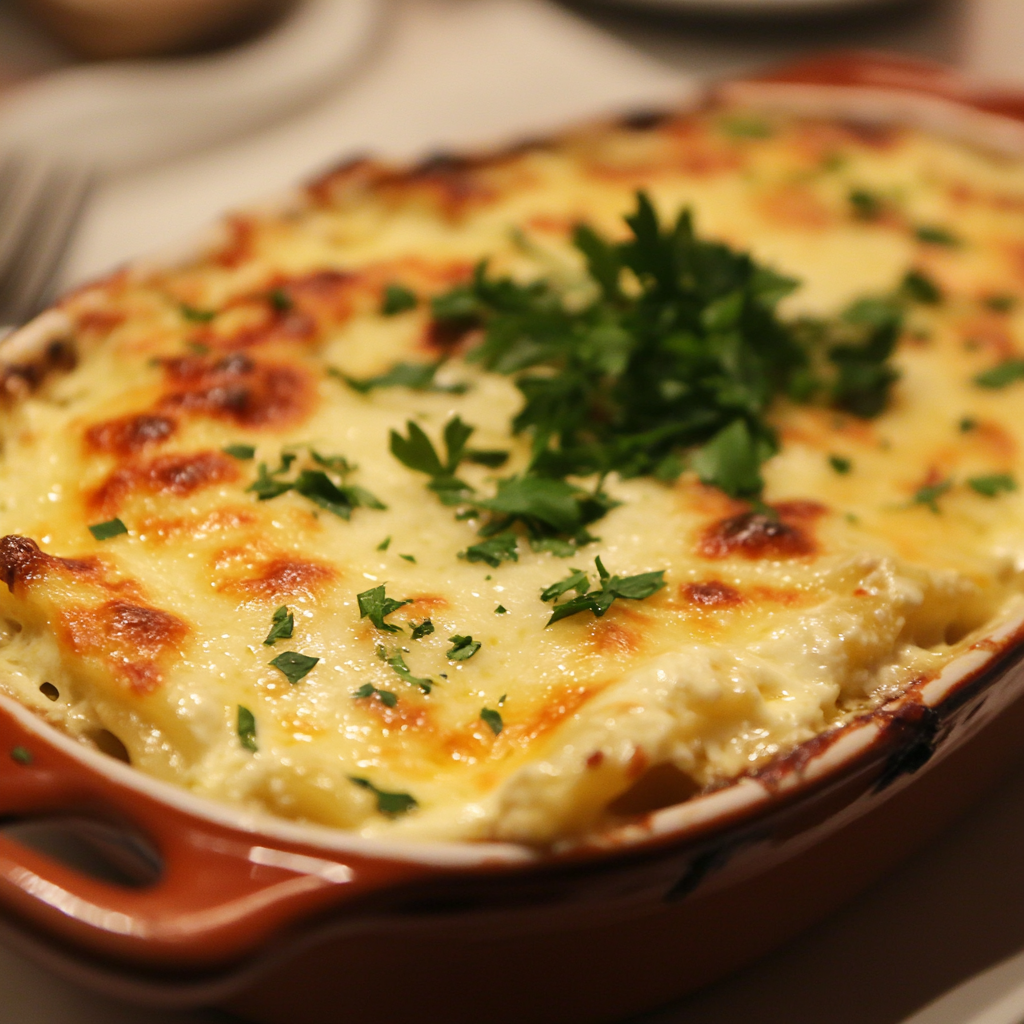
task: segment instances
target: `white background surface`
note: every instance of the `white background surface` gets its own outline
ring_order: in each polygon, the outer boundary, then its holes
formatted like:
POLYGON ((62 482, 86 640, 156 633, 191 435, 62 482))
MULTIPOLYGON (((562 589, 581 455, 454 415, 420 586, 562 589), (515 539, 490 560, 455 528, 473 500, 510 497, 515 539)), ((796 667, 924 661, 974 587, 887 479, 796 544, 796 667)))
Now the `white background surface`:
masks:
MULTIPOLYGON (((541 131, 602 112, 663 104, 686 95, 696 76, 728 74, 811 48, 842 45, 885 45, 946 59, 995 77, 1024 80, 1024 0, 953 0, 906 4, 865 16, 794 25, 681 21, 606 10, 587 12, 587 21, 536 0, 396 0, 366 60, 312 108, 253 137, 167 167, 111 181, 97 196, 68 265, 69 280, 92 276, 123 260, 188 236, 224 209, 273 192, 345 155, 369 149, 402 156, 446 146, 474 145, 541 131)), ((1019 1024, 1024 1020, 1024 763, 1004 785, 939 842, 842 913, 745 972, 677 1006, 645 1018, 646 1024, 1019 1024)), ((14 951, 0 950, 0 1024, 196 1024, 225 1019, 209 1013, 175 1014, 121 1006, 93 996, 27 963, 14 951)), ((0 62, 16 34, 3 35, 3 4, 0 0, 0 62)), ((46 50, 22 49, 38 62, 54 59, 46 50)))

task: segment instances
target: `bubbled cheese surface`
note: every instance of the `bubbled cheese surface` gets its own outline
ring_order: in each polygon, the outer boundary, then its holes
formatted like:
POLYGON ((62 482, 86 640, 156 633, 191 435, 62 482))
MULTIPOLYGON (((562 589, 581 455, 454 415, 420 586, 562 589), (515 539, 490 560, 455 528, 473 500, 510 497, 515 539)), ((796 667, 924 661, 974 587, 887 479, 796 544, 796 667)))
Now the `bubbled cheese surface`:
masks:
POLYGON ((1024 498, 1019 491, 980 495, 967 480, 1002 473, 1023 482, 1024 382, 986 390, 971 379, 1020 351, 1024 306, 1005 301, 1024 290, 1024 164, 916 132, 784 119, 740 131, 733 113, 711 111, 644 127, 601 127, 483 162, 436 161, 409 173, 360 162, 326 176, 283 213, 235 216, 206 257, 174 270, 122 272, 63 301, 77 366, 55 365, 39 386, 24 368, 8 371, 0 482, 0 535, 7 536, 0 596, 0 687, 71 733, 110 751, 121 742, 135 767, 217 799, 370 834, 551 843, 581 835, 745 772, 934 673, 1017 603, 1024 555, 1024 498), (464 362, 456 348, 436 379, 466 391, 352 390, 338 374, 371 377, 402 361, 433 361, 442 350, 424 307, 383 317, 382 289, 396 281, 427 297, 464 280, 480 257, 525 280, 544 275, 573 287, 584 275, 568 239, 578 220, 620 238, 638 186, 647 189, 665 218, 690 205, 701 236, 720 238, 803 282, 784 312, 832 315, 855 297, 892 291, 913 266, 941 285, 944 301, 912 308, 896 357, 901 375, 886 413, 869 422, 812 406, 775 409, 783 450, 765 466, 766 496, 799 546, 717 547, 708 539, 746 509, 685 473, 673 486, 645 478, 607 483, 620 505, 592 527, 600 539, 566 560, 519 543, 519 560, 494 567, 460 558, 481 524, 457 516, 388 451, 388 433, 414 419, 434 440, 454 413, 476 428, 472 446, 511 451, 506 468, 471 467, 462 474, 483 493, 527 461, 528 439, 509 434, 521 398, 511 379, 464 362), (305 444, 358 465, 348 481, 372 491, 388 508, 357 508, 347 522, 292 492, 262 502, 248 490, 260 462, 277 465, 283 448, 305 444), (552 625, 540 590, 599 557, 618 575, 665 570, 666 587, 645 601, 618 601, 602 619, 582 613, 552 625), (385 582, 389 597, 411 601, 387 618, 404 631, 385 635, 360 615, 356 595, 385 582), (355 777, 416 800, 413 811, 388 816, 355 777), (286 650, 320 660, 294 685, 269 662, 286 650), (293 637, 264 646, 274 610, 284 604, 294 615, 293 637), (857 188, 885 198, 883 215, 862 220, 848 198, 857 188), (425 694, 377 656, 380 646, 434 686, 425 694), (129 532, 100 542, 87 527, 117 517, 129 532), (482 644, 469 660, 447 658, 454 634, 482 644), (238 706, 253 713, 256 751, 239 740, 238 706), (920 225, 943 226, 958 244, 921 241, 920 225), (394 706, 355 693, 366 683, 397 696, 394 706), (932 507, 913 498, 923 487, 949 482, 932 507), (408 626, 430 618, 435 632, 414 641, 408 626), (223 452, 231 444, 256 447, 250 461, 223 452), (500 734, 480 714, 499 711, 500 734))

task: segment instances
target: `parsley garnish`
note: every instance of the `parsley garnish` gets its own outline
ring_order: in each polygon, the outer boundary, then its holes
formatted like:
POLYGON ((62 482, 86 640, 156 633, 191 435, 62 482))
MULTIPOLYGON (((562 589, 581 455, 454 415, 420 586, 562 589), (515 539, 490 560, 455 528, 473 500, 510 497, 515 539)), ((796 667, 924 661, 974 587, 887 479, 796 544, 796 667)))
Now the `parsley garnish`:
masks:
POLYGON ((267 294, 267 300, 276 313, 286 313, 290 311, 294 308, 294 301, 286 290, 282 288, 274 288, 267 294))
POLYGON ((372 683, 365 683, 352 694, 356 698, 365 698, 372 697, 375 693, 383 704, 390 708, 396 707, 399 699, 395 693, 375 687, 372 683))
POLYGON ((221 449, 224 453, 240 461, 245 461, 250 460, 254 457, 256 450, 255 446, 243 444, 232 444, 221 449))
POLYGON ((378 811, 389 816, 403 814, 418 807, 417 801, 410 794, 398 792, 390 792, 379 789, 366 778, 349 776, 350 781, 359 786, 370 791, 376 798, 378 811))
POLYGON ((383 293, 381 305, 381 313, 385 316, 392 316, 415 308, 418 303, 417 295, 409 289, 397 283, 391 283, 386 286, 383 293))
POLYGON ((269 664, 278 669, 288 680, 292 685, 296 684, 310 672, 320 659, 292 651, 287 651, 272 659, 269 664))
POLYGON ((28 749, 23 746, 15 746, 11 751, 11 756, 12 760, 21 765, 26 766, 31 765, 34 760, 32 753, 28 749))
POLYGON ((480 713, 480 717, 496 736, 502 732, 503 728, 503 720, 501 714, 495 710, 483 707, 480 713))
POLYGON ((281 465, 270 471, 265 463, 260 464, 256 480, 246 490, 255 494, 260 501, 270 500, 292 490, 319 506, 346 520, 355 508, 360 507, 382 510, 387 508, 375 495, 363 488, 347 484, 347 476, 356 470, 343 456, 325 456, 314 449, 309 449, 309 459, 322 469, 301 469, 293 480, 283 479, 298 457, 295 452, 282 452, 281 465))
POLYGON ((664 570, 639 574, 631 577, 620 577, 609 574, 598 556, 594 561, 598 570, 600 590, 589 591, 589 579, 586 573, 576 570, 566 579, 550 586, 541 594, 542 600, 555 600, 569 590, 576 590, 577 596, 559 605, 555 605, 548 626, 564 618, 589 610, 597 617, 603 616, 617 598, 641 600, 651 596, 665 586, 664 570))
POLYGON ((207 323, 213 320, 217 315, 215 311, 203 310, 192 306, 186 303, 180 303, 179 308, 181 313, 184 318, 189 321, 199 323, 207 323))
POLYGON ((464 394, 468 389, 468 385, 461 383, 446 385, 438 385, 434 379, 437 371, 445 360, 432 363, 398 363, 385 373, 374 377, 359 379, 343 374, 339 374, 349 386, 360 393, 365 394, 377 388, 398 387, 406 387, 413 390, 458 394, 464 394))
POLYGON ((990 389, 1000 389, 1016 381, 1024 378, 1024 358, 1010 358, 995 366, 974 376, 974 384, 990 389))
POLYGON ((416 640, 433 633, 435 629, 432 622, 429 618, 412 627, 411 639, 416 640))
POLYGON ((433 680, 429 677, 414 677, 405 662, 401 652, 397 652, 389 656, 382 646, 378 646, 377 651, 379 657, 404 681, 411 685, 416 686, 424 693, 428 694, 432 691, 433 680))
POLYGON ((420 426, 411 420, 407 421, 408 438, 392 429, 390 436, 390 450, 395 457, 409 468, 427 475, 432 479, 428 485, 439 497, 444 504, 451 505, 462 504, 474 490, 471 486, 456 477, 455 473, 465 454, 466 444, 474 429, 455 416, 444 426, 443 433, 446 457, 443 463, 433 444, 420 426))
POLYGON ((389 534, 377 547, 376 550, 381 551, 386 551, 390 545, 392 538, 389 534))
POLYGON ((508 611, 503 605, 499 604, 494 608, 494 614, 503 615, 508 613, 508 611))
POLYGON ((844 475, 850 473, 852 469, 852 462, 849 458, 835 454, 830 454, 828 460, 830 465, 835 472, 844 475))
MULTIPOLYGON (((757 496, 762 486, 759 465, 777 450, 776 434, 765 418, 770 404, 781 394, 804 397, 824 392, 834 404, 864 417, 880 413, 896 374, 887 364, 900 329, 900 306, 894 300, 866 311, 855 305, 837 323, 783 323, 776 313, 777 303, 798 284, 757 264, 747 255, 696 237, 688 210, 672 226, 663 227, 649 198, 639 192, 636 211, 626 218, 633 236, 622 244, 610 242, 585 225, 577 227, 574 242, 586 259, 594 298, 587 304, 570 303, 545 279, 526 283, 490 276, 486 262, 478 265, 470 282, 434 299, 432 306, 435 320, 468 323, 483 330, 483 342, 467 356, 491 370, 514 375, 525 402, 513 422, 513 431, 531 435, 533 459, 523 476, 499 483, 496 497, 473 503, 507 518, 487 530, 497 532, 518 519, 532 536, 573 535, 608 511, 611 503, 599 492, 589 495, 565 480, 614 472, 671 479, 682 471, 689 452, 702 479, 735 495, 757 496)), ((440 460, 411 459, 412 435, 394 454, 418 470, 439 476, 440 460)), ((453 504, 473 498, 465 486, 453 504)))
POLYGON ((920 225, 914 229, 914 234, 918 241, 928 244, 950 247, 958 247, 962 241, 953 233, 944 227, 935 225, 920 225))
POLYGON ((483 562, 492 567, 498 567, 502 561, 518 561, 517 538, 515 534, 509 531, 496 535, 469 547, 461 554, 470 562, 483 562))
POLYGON ((477 653, 480 649, 482 645, 480 641, 475 641, 471 635, 463 636, 456 634, 448 638, 453 645, 449 650, 445 652, 445 656, 450 660, 467 660, 477 653))
POLYGON ((952 480, 945 480, 937 483, 920 487, 913 496, 912 503, 926 505, 934 514, 939 514, 938 499, 953 487, 952 480))
POLYGON ((1001 492, 1012 492, 1017 490, 1016 480, 1010 474, 993 474, 984 476, 972 477, 967 480, 968 485, 979 494, 988 497, 995 497, 1001 492))
POLYGON ((965 433, 972 431, 977 428, 978 422, 974 417, 966 416, 961 418, 958 425, 960 432, 965 433))
POLYGON ((942 291, 932 278, 919 269, 911 269, 904 277, 901 289, 911 300, 927 305, 935 305, 941 303, 943 296, 942 291))
POLYGON ((853 214, 856 219, 867 221, 877 220, 881 215, 884 209, 884 201, 876 194, 864 188, 853 188, 848 194, 848 198, 853 214))
POLYGON ((294 617, 286 606, 281 606, 274 611, 272 618, 272 626, 263 644, 269 646, 273 646, 277 639, 287 639, 293 637, 294 617))
POLYGON ((1005 313, 1011 311, 1016 304, 1016 298, 1011 295, 1000 294, 988 296, 982 300, 984 305, 991 310, 995 312, 1005 313))
POLYGON ((414 555, 410 554, 404 554, 400 553, 399 556, 402 559, 413 564, 416 564, 416 559, 414 555))
POLYGON ((402 632, 401 627, 385 622, 386 617, 402 606, 412 603, 411 599, 397 600, 387 597, 385 593, 385 583, 356 595, 361 618, 369 617, 373 625, 379 630, 392 633, 402 632))
POLYGON ((104 541, 129 532, 124 523, 118 517, 113 519, 103 522, 97 524, 89 525, 88 529, 94 538, 99 541, 104 541))
POLYGON ((256 740, 257 728, 255 718, 252 712, 245 706, 237 705, 237 734, 243 747, 253 752, 259 751, 256 740))

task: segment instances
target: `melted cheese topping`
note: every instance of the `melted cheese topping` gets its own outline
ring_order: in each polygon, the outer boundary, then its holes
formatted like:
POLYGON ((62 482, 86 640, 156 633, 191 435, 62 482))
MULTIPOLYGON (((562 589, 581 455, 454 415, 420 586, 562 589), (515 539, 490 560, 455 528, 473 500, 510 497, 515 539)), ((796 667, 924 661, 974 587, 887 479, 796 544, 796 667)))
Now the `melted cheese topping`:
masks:
MULTIPOLYGON (((64 300, 73 330, 42 383, 38 367, 9 368, 0 478, 0 687, 75 735, 127 756, 136 767, 213 797, 365 833, 549 843, 584 834, 746 772, 937 671, 1018 600, 1024 556, 1024 494, 979 495, 965 481, 984 474, 1024 476, 1022 384, 983 390, 971 378, 1017 352, 1024 311, 986 300, 1024 287, 1024 165, 921 133, 790 119, 738 133, 734 115, 716 111, 649 124, 604 127, 482 161, 436 160, 408 173, 360 162, 327 175, 284 213, 234 217, 221 243, 195 264, 162 272, 126 271, 64 300), (608 482, 620 504, 594 527, 601 539, 567 561, 519 542, 519 559, 493 568, 458 557, 478 536, 388 452, 388 433, 413 417, 433 439, 453 413, 476 427, 473 445, 512 452, 505 474, 526 464, 528 440, 509 434, 521 398, 511 379, 463 362, 456 347, 437 380, 469 385, 464 394, 390 388, 359 395, 338 377, 382 374, 398 361, 432 360, 450 344, 420 308, 384 318, 381 291, 396 280, 425 296, 445 291, 485 255, 496 271, 579 283, 583 268, 568 239, 577 220, 620 238, 636 187, 646 187, 665 217, 691 205, 701 235, 720 238, 804 282, 785 310, 830 315, 859 295, 889 291, 915 266, 941 284, 943 303, 913 308, 896 357, 902 375, 886 413, 870 422, 813 407, 777 407, 783 450, 766 465, 766 497, 781 517, 771 530, 688 473, 672 486, 648 479, 608 482), (387 504, 340 519, 293 492, 262 502, 246 490, 261 460, 275 466, 284 446, 303 442, 359 465, 351 479, 387 504), (551 626, 539 591, 598 556, 620 576, 664 569, 668 586, 646 601, 618 601, 602 619, 582 613, 551 626), (383 634, 359 614, 356 594, 386 581, 388 596, 411 600, 388 618, 402 627, 431 618, 432 635, 383 634), (285 650, 320 659, 295 685, 269 662, 285 650), (380 814, 374 790, 351 779, 415 798, 418 808, 401 815, 380 814), (285 604, 295 616, 293 637, 264 646, 274 610, 285 604), (435 686, 426 694, 376 655, 382 644, 435 686), (880 216, 859 220, 848 196, 859 188, 885 198, 880 216), (472 636, 482 647, 466 661, 447 658, 452 635, 472 636), (86 527, 118 517, 129 532, 99 542, 86 527), (253 713, 256 752, 239 740, 238 707, 253 713), (920 487, 949 480, 934 509, 912 499, 920 487), (922 224, 955 231, 956 246, 921 240, 922 224), (355 694, 365 683, 396 695, 397 703, 355 694), (251 462, 222 451, 239 443, 257 449, 251 462), (832 468, 831 455, 850 460, 848 474, 832 468), (500 734, 480 714, 500 711, 500 734)), ((484 493, 496 472, 476 465, 463 474, 484 493)))

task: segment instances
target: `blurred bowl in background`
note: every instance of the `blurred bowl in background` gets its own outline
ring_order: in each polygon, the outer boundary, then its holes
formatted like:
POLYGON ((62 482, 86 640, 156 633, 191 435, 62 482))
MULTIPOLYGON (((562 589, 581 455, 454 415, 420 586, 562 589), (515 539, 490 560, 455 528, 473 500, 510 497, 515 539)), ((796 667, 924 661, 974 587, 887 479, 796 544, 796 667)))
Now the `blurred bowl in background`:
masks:
POLYGON ((254 26, 262 26, 289 5, 293 0, 20 0, 27 11, 75 51, 86 57, 106 59, 159 54, 212 45, 254 26))

